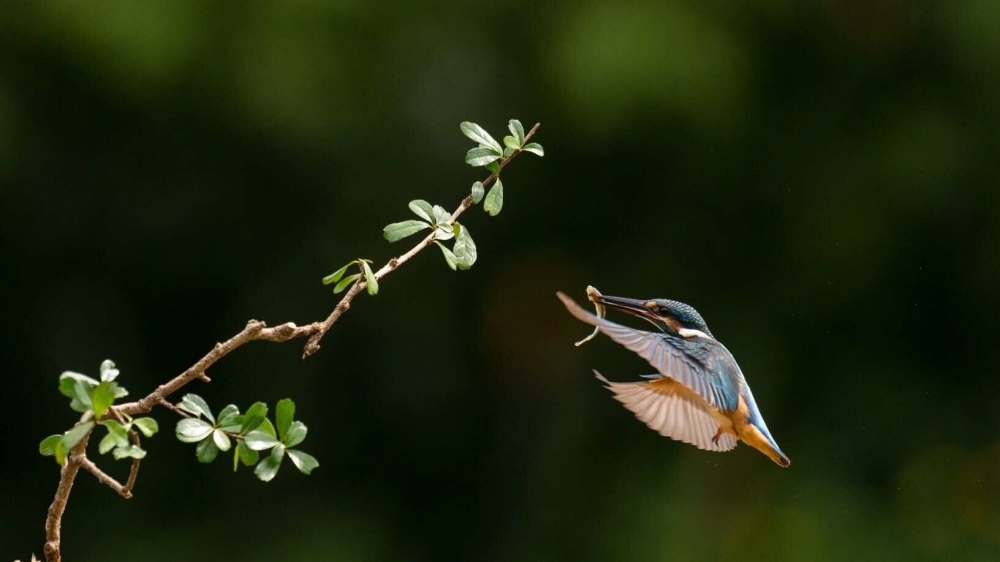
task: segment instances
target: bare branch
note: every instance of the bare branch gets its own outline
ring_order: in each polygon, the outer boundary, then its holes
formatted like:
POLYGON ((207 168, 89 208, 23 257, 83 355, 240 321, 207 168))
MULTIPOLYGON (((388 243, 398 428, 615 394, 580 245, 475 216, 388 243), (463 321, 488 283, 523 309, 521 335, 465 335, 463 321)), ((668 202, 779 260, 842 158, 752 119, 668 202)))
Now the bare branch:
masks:
POLYGON ((96 477, 99 482, 108 486, 125 499, 131 498, 132 496, 129 490, 115 479, 109 475, 105 473, 92 462, 89 458, 82 456, 78 462, 80 467, 90 472, 96 477))
POLYGON ((135 415, 149 412, 156 405, 161 404, 169 396, 193 380, 205 377, 205 371, 219 360, 237 348, 251 341, 261 340, 275 342, 284 342, 291 339, 313 335, 320 329, 321 324, 315 323, 300 327, 290 322, 268 329, 263 321, 251 320, 243 330, 225 342, 219 343, 206 355, 191 367, 173 379, 162 385, 142 399, 115 407, 118 412, 129 415, 135 415))
MULTIPOLYGON (((128 493, 128 497, 131 497, 131 492, 135 484, 141 459, 137 458, 133 458, 129 476, 123 488, 124 493, 128 493)), ((129 432, 132 443, 135 447, 140 447, 140 440, 137 432, 133 429, 129 432)))

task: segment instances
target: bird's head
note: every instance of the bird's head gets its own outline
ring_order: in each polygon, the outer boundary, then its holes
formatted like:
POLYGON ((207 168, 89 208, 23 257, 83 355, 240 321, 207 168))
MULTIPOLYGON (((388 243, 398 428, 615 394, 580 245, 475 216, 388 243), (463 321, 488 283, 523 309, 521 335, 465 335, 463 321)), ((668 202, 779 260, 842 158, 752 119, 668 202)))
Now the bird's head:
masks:
POLYGON ((692 306, 676 301, 664 299, 650 299, 646 300, 600 295, 591 295, 589 299, 597 304, 628 313, 648 321, 656 326, 662 331, 677 334, 683 337, 706 337, 714 339, 702 316, 692 306))

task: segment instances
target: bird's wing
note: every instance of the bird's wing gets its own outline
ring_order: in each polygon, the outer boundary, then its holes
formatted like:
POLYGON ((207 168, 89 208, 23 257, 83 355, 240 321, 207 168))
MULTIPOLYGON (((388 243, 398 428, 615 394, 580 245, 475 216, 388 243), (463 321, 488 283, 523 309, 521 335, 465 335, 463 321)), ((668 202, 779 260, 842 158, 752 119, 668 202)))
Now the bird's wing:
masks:
POLYGON ((719 357, 730 357, 726 349, 713 340, 689 342, 681 338, 675 338, 662 334, 632 329, 598 317, 588 312, 561 291, 558 296, 571 314, 581 321, 594 326, 613 340, 644 358, 661 374, 677 381, 694 391, 710 406, 729 412, 734 412, 738 408, 739 394, 738 368, 732 363, 718 361, 719 357), (709 350, 704 347, 714 345, 720 350, 709 350))
POLYGON ((665 376, 649 382, 616 383, 608 381, 599 372, 594 371, 598 379, 605 383, 613 393, 616 399, 622 403, 650 428, 664 436, 710 451, 727 451, 733 449, 737 443, 736 437, 731 433, 723 433, 716 439, 720 426, 718 420, 713 416, 704 400, 685 386, 665 376))

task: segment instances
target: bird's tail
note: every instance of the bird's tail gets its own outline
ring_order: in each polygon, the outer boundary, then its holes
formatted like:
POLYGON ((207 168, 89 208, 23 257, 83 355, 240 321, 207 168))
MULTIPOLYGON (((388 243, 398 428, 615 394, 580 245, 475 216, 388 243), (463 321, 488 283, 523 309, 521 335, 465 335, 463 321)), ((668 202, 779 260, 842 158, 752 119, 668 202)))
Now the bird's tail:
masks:
POLYGON ((781 467, 786 468, 792 464, 790 460, 781 450, 774 439, 770 434, 765 425, 749 423, 742 432, 741 438, 744 442, 758 450, 781 467))

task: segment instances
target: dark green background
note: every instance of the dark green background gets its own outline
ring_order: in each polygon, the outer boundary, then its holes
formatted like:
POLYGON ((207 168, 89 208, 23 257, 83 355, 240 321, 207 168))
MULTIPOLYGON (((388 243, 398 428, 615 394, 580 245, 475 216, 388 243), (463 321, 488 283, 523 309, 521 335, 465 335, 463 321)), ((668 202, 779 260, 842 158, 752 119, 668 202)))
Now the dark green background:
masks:
MULTIPOLYGON (((41 554, 44 518, 59 475, 56 465, 36 452, 39 440, 76 420, 55 385, 63 369, 95 375, 101 359, 114 358, 135 397, 181 371, 253 318, 304 323, 325 317, 338 300, 318 280, 358 255, 382 262, 410 247, 381 239, 382 225, 410 217, 405 203, 419 197, 453 208, 483 172, 465 165, 461 120, 477 121, 500 138, 510 117, 540 123, 546 158, 519 157, 505 173, 505 210, 495 219, 474 208, 464 220, 479 245, 480 260, 470 272, 453 273, 432 248, 386 279, 377 298, 359 297, 312 360, 300 361, 301 343, 247 345, 212 369, 213 383, 189 385, 216 407, 292 396, 311 432, 303 447, 323 463, 309 478, 286 466, 270 485, 220 462, 204 467, 171 435, 175 416, 157 410, 164 433, 149 441, 134 500, 125 501, 81 474, 64 518, 64 549, 69 560, 775 560, 779 561, 996 560, 1000 554, 1000 381, 996 367, 1000 221, 997 178, 1000 82, 1000 4, 992 0, 942 2, 757 0, 750 2, 270 2, 211 4, 198 0, 115 1, 6 4, 0 23, 0 201, 3 211, 3 446, 0 559, 41 554), (674 298, 694 305, 740 362, 773 433, 794 464, 785 471, 745 445, 727 454, 709 453, 659 437, 636 421, 589 374, 595 366, 616 380, 631 380, 650 368, 605 338, 574 349, 585 331, 553 297, 560 288, 582 300, 588 283, 617 296, 674 298)), ((126 463, 100 459, 112 474, 124 476, 126 463)))

